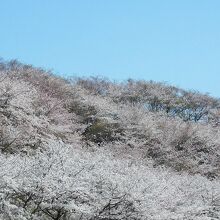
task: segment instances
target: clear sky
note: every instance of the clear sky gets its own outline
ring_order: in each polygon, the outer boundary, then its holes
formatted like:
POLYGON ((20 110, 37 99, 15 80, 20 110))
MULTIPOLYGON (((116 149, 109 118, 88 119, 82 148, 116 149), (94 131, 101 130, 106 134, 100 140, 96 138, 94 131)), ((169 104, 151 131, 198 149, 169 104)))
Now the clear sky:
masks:
POLYGON ((0 0, 0 56, 5 59, 17 59, 22 62, 54 70, 54 72, 64 75, 72 75, 81 76, 98 75, 105 76, 111 79, 121 80, 129 78, 162 81, 185 88, 198 90, 220 97, 220 0, 0 0))

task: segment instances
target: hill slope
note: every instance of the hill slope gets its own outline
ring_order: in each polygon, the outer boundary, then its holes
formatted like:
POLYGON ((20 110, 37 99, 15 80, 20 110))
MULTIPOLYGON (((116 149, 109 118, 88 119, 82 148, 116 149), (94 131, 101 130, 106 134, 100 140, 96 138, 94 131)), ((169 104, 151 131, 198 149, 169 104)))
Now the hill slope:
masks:
POLYGON ((83 79, 63 79, 41 69, 11 61, 7 63, 0 63, 0 119, 1 123, 0 162, 0 219, 9 219, 88 219, 92 220, 107 219, 220 219, 220 163, 219 100, 215 98, 193 91, 187 91, 161 83, 129 80, 120 84, 97 78, 83 79))

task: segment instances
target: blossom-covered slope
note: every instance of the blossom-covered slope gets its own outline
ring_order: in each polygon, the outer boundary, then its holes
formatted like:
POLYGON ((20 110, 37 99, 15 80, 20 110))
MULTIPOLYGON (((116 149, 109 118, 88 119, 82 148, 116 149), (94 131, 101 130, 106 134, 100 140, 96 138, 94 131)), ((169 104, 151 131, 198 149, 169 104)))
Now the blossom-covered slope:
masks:
POLYGON ((219 111, 220 103, 218 99, 193 91, 187 91, 161 83, 129 80, 123 83, 115 83, 98 78, 82 79, 63 79, 41 69, 12 61, 0 63, 0 197, 0 219, 7 220, 105 220, 138 220, 201 219, 205 220, 220 219, 220 138, 219 111))

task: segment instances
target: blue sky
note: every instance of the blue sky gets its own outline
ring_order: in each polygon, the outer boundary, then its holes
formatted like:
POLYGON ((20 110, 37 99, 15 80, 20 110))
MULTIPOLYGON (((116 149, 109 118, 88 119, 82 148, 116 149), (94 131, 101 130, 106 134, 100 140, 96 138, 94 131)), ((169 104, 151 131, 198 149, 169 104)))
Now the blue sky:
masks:
POLYGON ((97 75, 104 76, 112 79, 121 80, 129 78, 162 81, 185 88, 198 90, 220 97, 220 0, 214 0, 98 0, 2 0, 0 18, 0 56, 5 59, 17 59, 23 62, 48 69, 53 69, 55 73, 66 75, 84 76, 97 75))

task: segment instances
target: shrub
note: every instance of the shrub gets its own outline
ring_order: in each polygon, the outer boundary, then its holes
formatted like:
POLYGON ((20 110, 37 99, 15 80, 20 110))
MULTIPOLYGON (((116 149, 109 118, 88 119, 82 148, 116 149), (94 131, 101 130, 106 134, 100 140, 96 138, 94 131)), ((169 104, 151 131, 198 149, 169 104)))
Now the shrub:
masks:
POLYGON ((106 142, 110 142, 115 141, 120 139, 120 137, 118 136, 122 135, 122 133, 123 131, 118 123, 111 123, 104 119, 96 119, 94 123, 87 127, 83 134, 84 135, 86 140, 89 140, 96 143, 106 142))

